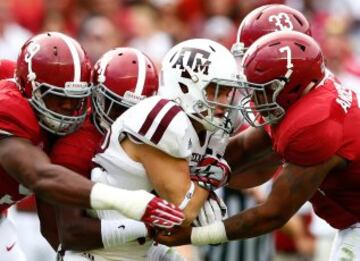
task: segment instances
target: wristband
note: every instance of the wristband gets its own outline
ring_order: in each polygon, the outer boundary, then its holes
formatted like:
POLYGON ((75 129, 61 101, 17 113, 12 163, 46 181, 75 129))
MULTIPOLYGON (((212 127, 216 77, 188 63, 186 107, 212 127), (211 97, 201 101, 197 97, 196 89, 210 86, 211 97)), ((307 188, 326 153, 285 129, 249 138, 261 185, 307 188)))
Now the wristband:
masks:
POLYGON ((228 240, 226 233, 225 227, 223 222, 216 222, 214 223, 206 226, 200 227, 194 227, 192 228, 191 237, 191 244, 196 245, 217 244, 227 242, 228 240))
POLYGON ((130 219, 107 220, 101 219, 101 236, 103 244, 105 249, 113 248, 126 243, 137 239, 143 237, 147 237, 148 231, 144 223, 130 219))
POLYGON ((195 187, 194 183, 191 181, 190 187, 188 191, 187 191, 183 200, 178 207, 182 210, 185 209, 192 197, 194 193, 195 187))

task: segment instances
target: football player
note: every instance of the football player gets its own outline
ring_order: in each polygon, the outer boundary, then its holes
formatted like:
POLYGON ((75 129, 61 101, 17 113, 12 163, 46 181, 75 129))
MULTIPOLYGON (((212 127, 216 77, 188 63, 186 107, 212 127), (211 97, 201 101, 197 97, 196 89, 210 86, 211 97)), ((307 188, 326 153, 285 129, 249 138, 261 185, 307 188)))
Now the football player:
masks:
MULTIPOLYGON (((238 63, 240 63, 245 52, 255 40, 266 34, 277 31, 297 31, 311 36, 311 32, 310 25, 306 18, 297 10, 285 5, 277 4, 269 4, 255 9, 244 18, 238 29, 236 42, 234 43, 231 51, 236 58, 238 63)), ((215 152, 222 155, 228 141, 226 135, 216 135, 213 136, 219 140, 214 139, 213 146, 216 147, 215 152)), ((235 111, 230 117, 232 117, 233 127, 234 133, 242 125, 242 116, 235 111)), ((234 174, 231 180, 229 186, 235 189, 237 188, 236 184, 238 176, 234 174)), ((204 172, 198 174, 198 179, 206 179, 208 176, 205 170, 204 172)), ((236 171, 240 166, 243 170, 245 166, 232 162, 237 165, 232 166, 233 171, 236 171)), ((270 155, 268 160, 272 161, 277 157, 274 155, 270 155)), ((252 171, 253 171, 257 168, 256 163, 251 166, 252 171)), ((267 171, 267 169, 262 166, 260 171, 267 171)), ((270 169, 274 164, 270 163, 269 165, 270 169)), ((239 76, 243 75, 240 71, 239 76)), ((250 166, 246 166, 249 170, 250 166)), ((209 184, 212 181, 208 180, 209 184)))
MULTIPOLYGON (((208 143, 209 133, 221 128, 227 130, 225 114, 233 109, 238 86, 236 75, 236 63, 230 52, 224 47, 212 41, 203 39, 184 41, 172 48, 163 60, 162 68, 160 90, 162 97, 156 96, 143 100, 123 113, 112 125, 102 146, 102 152, 96 154, 94 161, 100 167, 92 171, 92 180, 130 189, 144 189, 155 192, 177 205, 184 210, 185 218, 185 225, 189 225, 195 218, 208 195, 208 191, 191 182, 189 166, 197 166, 204 154, 208 143)), ((110 211, 97 211, 94 215, 102 219, 101 224, 102 236, 104 248, 82 252, 67 253, 65 256, 80 258, 86 256, 108 260, 139 260, 144 259, 151 244, 148 239, 142 246, 135 240, 135 232, 131 242, 126 242, 123 231, 136 228, 134 222, 117 213, 110 211)), ((151 260, 155 256, 146 256, 151 260)))
MULTIPOLYGON (((310 25, 305 16, 295 9, 281 4, 270 4, 256 8, 245 17, 239 27, 237 34, 236 42, 234 43, 231 51, 236 58, 238 63, 240 63, 245 52, 255 40, 266 34, 277 31, 297 31, 311 36, 311 32, 310 25)), ((226 160, 230 160, 232 164, 233 175, 228 185, 233 189, 238 189, 237 183, 238 179, 243 183, 242 175, 236 175, 236 172, 247 170, 251 176, 258 172, 268 172, 273 173, 279 163, 277 155, 268 150, 255 157, 260 161, 252 161, 245 165, 232 160, 231 155, 227 154, 226 160)), ((212 139, 211 150, 212 154, 223 156, 228 140, 227 134, 216 132, 212 139)), ((238 115, 238 111, 234 111, 230 116, 232 120, 234 133, 237 133, 242 123, 242 115, 238 115)), ((205 180, 211 185, 211 177, 207 171, 201 171, 193 179, 205 180)), ((240 68, 239 77, 243 75, 240 68)), ((250 183, 247 187, 251 187, 250 183)))
MULTIPOLYGON (((273 189, 267 200, 263 204, 245 211, 213 226, 193 229, 185 228, 175 237, 161 237, 161 241, 170 244, 182 244, 191 242, 195 244, 216 243, 259 235, 283 226, 302 204, 308 200, 313 204, 315 212, 335 228, 340 229, 334 245, 332 260, 338 260, 342 258, 354 258, 360 254, 358 241, 354 239, 359 235, 358 225, 360 214, 357 207, 359 198, 358 194, 359 152, 360 139, 356 132, 358 128, 360 114, 358 98, 351 90, 344 87, 325 73, 324 59, 320 47, 310 36, 295 32, 275 32, 258 39, 245 54, 242 64, 249 85, 249 93, 242 101, 242 111, 248 122, 253 126, 233 139, 229 146, 227 153, 232 153, 232 159, 242 163, 249 159, 247 155, 271 146, 282 158, 284 163, 280 168, 280 174, 274 182, 273 189)), ((252 184, 259 184, 269 177, 254 176, 252 180, 252 184)))
POLYGON ((113 208, 123 212, 136 219, 146 218, 154 208, 166 208, 178 224, 182 216, 181 212, 174 207, 144 191, 126 191, 107 186, 103 184, 95 184, 68 169, 51 163, 48 157, 43 150, 51 143, 52 135, 60 136, 68 134, 79 128, 85 118, 87 99, 91 92, 89 83, 91 68, 85 53, 79 44, 73 39, 61 33, 50 32, 37 35, 28 40, 21 49, 16 66, 15 80, 4 80, 0 82, 0 95, 2 102, 0 108, 0 162, 1 168, 0 175, 2 181, 0 185, 0 212, 4 210, 28 194, 33 192, 46 201, 59 204, 66 204, 86 208, 106 209, 113 208), (129 194, 134 202, 128 201, 129 194))
MULTIPOLYGON (((96 63, 93 69, 92 76, 93 87, 92 94, 92 112, 80 129, 73 133, 57 140, 50 153, 51 162, 64 166, 77 172, 91 180, 91 171, 94 165, 91 160, 100 147, 104 135, 114 120, 130 107, 140 101, 157 93, 158 87, 158 75, 155 66, 151 60, 141 52, 133 48, 116 48, 105 53, 96 63)), ((62 250, 87 250, 103 248, 113 248, 119 245, 147 236, 148 230, 144 223, 130 219, 99 219, 89 217, 85 210, 65 207, 57 207, 56 212, 56 217, 52 216, 51 206, 38 200, 38 210, 41 220, 42 232, 52 246, 56 251, 60 239, 61 247, 58 255, 63 255, 64 260, 71 260, 80 258, 62 250), (118 228, 120 223, 124 225, 122 230, 118 228), (56 228, 55 219, 58 223, 56 228)))

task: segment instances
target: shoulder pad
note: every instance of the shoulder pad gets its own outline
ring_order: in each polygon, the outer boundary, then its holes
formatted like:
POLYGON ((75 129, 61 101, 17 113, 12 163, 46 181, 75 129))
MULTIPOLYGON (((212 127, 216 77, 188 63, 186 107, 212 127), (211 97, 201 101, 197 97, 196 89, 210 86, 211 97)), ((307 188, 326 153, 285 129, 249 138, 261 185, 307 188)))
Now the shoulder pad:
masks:
POLYGON ((343 129, 339 122, 328 120, 320 122, 310 127, 292 133, 287 142, 282 144, 281 153, 287 161, 300 165, 306 166, 317 165, 331 158, 339 149, 341 147, 343 135, 343 129))
POLYGON ((181 158, 187 158, 191 156, 191 146, 190 137, 194 135, 195 131, 187 115, 175 102, 157 97, 151 97, 144 100, 127 110, 112 126, 112 131, 116 131, 113 128, 121 125, 122 131, 130 134, 142 142, 148 144, 157 148, 174 157, 181 158))
POLYGON ((31 140, 36 145, 41 139, 41 130, 38 121, 34 112, 32 108, 27 99, 22 96, 16 85, 13 81, 6 80, 2 80, 0 83, 0 130, 4 133, 9 133, 9 135, 13 135, 31 140))
POLYGON ((314 90, 289 109, 284 118, 275 129, 272 133, 275 139, 274 146, 275 150, 283 156, 287 161, 297 164, 306 166, 315 165, 325 161, 335 154, 341 146, 343 135, 343 126, 345 119, 346 113, 336 101, 337 95, 336 91, 330 86, 323 86, 314 90))

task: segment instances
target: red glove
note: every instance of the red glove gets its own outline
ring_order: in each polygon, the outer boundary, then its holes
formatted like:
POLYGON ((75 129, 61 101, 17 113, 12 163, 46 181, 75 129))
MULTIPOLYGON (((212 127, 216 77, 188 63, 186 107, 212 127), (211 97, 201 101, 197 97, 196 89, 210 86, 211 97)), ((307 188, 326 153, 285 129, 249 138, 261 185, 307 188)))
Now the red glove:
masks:
POLYGON ((197 166, 191 168, 191 179, 196 182, 202 187, 210 191, 213 191, 220 187, 224 186, 228 183, 230 176, 231 170, 229 166, 226 161, 222 158, 210 155, 205 155, 203 159, 199 162, 197 166))
POLYGON ((156 196, 148 204, 144 214, 141 219, 141 221, 152 227, 171 228, 177 225, 181 225, 184 219, 184 215, 180 209, 174 205, 156 196))

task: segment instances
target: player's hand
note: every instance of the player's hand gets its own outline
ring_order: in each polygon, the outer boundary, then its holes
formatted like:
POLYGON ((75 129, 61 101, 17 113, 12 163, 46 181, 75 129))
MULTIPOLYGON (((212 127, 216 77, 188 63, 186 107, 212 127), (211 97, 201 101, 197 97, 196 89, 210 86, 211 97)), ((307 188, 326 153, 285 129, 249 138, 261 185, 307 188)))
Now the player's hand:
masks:
POLYGON ((218 188, 225 186, 228 182, 231 174, 231 170, 229 166, 226 161, 222 158, 211 155, 205 155, 203 159, 199 162, 197 166, 191 168, 191 179, 196 182, 202 187, 210 191, 214 191, 218 188))
POLYGON ((184 219, 184 215, 182 211, 177 207, 173 204, 170 203, 165 200, 155 196, 148 204, 146 208, 145 212, 141 219, 145 223, 150 226, 154 227, 165 228, 171 228, 177 225, 181 225, 184 219))
POLYGON ((229 141, 229 135, 225 133, 222 129, 220 129, 213 133, 212 133, 209 139, 208 145, 206 150, 206 154, 214 155, 215 156, 219 157, 223 157, 225 152, 226 147, 229 141))
POLYGON ((205 226, 211 224, 215 222, 224 220, 227 216, 227 209, 226 205, 222 199, 213 192, 210 192, 208 200, 206 201, 205 202, 199 213, 198 217, 194 220, 193 224, 196 226, 205 226))
POLYGON ((169 230, 160 230, 155 233, 154 240, 158 243, 169 246, 176 246, 190 244, 191 242, 191 234, 192 228, 190 227, 179 227, 169 230))

